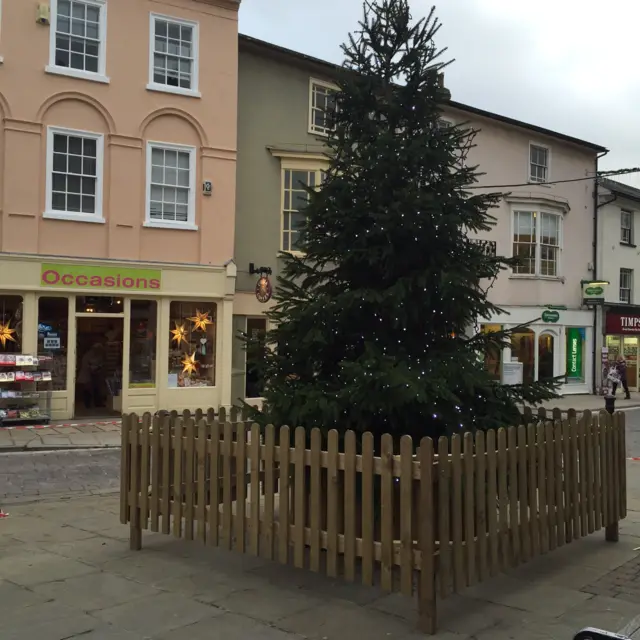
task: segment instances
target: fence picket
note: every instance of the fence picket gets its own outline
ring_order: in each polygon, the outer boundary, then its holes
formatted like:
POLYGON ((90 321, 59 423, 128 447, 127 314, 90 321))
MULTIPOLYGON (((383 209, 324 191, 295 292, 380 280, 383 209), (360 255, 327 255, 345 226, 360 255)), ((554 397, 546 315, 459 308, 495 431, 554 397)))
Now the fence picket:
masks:
POLYGON ((185 481, 184 485, 185 497, 185 529, 184 534, 186 540, 193 540, 194 536, 194 486, 194 459, 195 455, 194 448, 195 444, 194 439, 194 434, 195 430, 193 418, 189 417, 185 422, 185 481))
POLYGON ((579 486, 580 520, 580 534, 583 538, 588 532, 587 490, 587 470, 588 466, 587 462, 586 441, 587 425, 591 425, 591 412, 585 411, 581 419, 578 423, 578 432, 579 486))
POLYGON ((561 547, 565 544, 566 536, 565 502, 565 483, 566 471, 564 465, 564 423, 556 420, 553 430, 554 434, 555 462, 556 498, 556 533, 557 547, 561 547))
POLYGON ((173 533, 174 537, 181 537, 182 533, 182 517, 183 495, 183 467, 182 463, 183 459, 183 419, 176 417, 173 433, 174 469, 172 502, 173 506, 173 533))
POLYGON ((278 517, 278 560, 283 564, 287 564, 289 560, 289 528, 291 511, 290 502, 290 448, 291 442, 289 426, 284 426, 280 428, 278 441, 279 465, 279 494, 278 517))
POLYGON ((620 519, 619 498, 620 494, 620 481, 619 468, 616 461, 619 450, 619 433, 617 416, 612 416, 611 421, 611 437, 612 449, 611 453, 612 479, 612 505, 613 503, 612 517, 614 522, 618 522, 620 519))
POLYGON ((451 439, 451 449, 452 471, 453 480, 452 485, 452 539, 454 591, 458 594, 466 585, 466 577, 464 557, 463 536, 463 509, 462 500, 463 496, 462 479, 463 479, 461 449, 461 438, 455 433, 451 439))
POLYGON ((578 422, 576 418, 570 419, 571 435, 571 471, 572 513, 572 521, 573 539, 576 540, 580 538, 580 503, 579 480, 579 469, 578 465, 579 457, 579 447, 578 422))
POLYGON ((531 541, 531 557, 537 557, 540 553, 539 518, 537 484, 537 462, 536 439, 536 424, 530 424, 527 428, 528 487, 529 491, 529 521, 531 541))
POLYGON ((293 460, 294 470, 294 520, 293 554, 294 566, 298 568, 304 568, 305 550, 305 532, 306 518, 305 507, 307 496, 305 459, 306 441, 306 433, 304 427, 297 427, 295 431, 294 438, 295 443, 293 460))
POLYGON ((602 526, 605 527, 609 525, 609 506, 608 483, 609 470, 608 467, 608 461, 606 425, 607 418, 605 412, 601 411, 599 415, 600 425, 600 455, 601 481, 600 488, 602 496, 602 526))
POLYGON ((394 488, 393 465, 393 440, 390 434, 383 434, 381 441, 381 555, 381 588, 386 591, 392 591, 393 587, 393 539, 394 509, 393 492, 394 488))
POLYGON ((362 435, 362 504, 361 508, 362 528, 362 583, 369 586, 373 585, 374 573, 374 523, 375 519, 374 502, 374 442, 373 435, 368 432, 362 435))
MULTIPOLYGON (((400 439, 400 561, 400 585, 402 594, 410 597, 413 592, 413 524, 412 519, 413 503, 413 443, 410 436, 406 435, 400 439)), ((345 553, 345 562, 347 557, 345 553)))
POLYGON ((564 473, 563 478, 565 513, 565 543, 569 543, 573 538, 573 517, 572 466, 571 431, 571 426, 570 421, 563 421, 562 426, 563 454, 564 473))
POLYGON ((149 505, 150 462, 150 430, 152 419, 150 412, 145 412, 142 417, 141 424, 140 439, 139 443, 141 460, 140 467, 140 525, 142 529, 148 529, 149 505))
POLYGON ((197 510, 196 514, 197 530, 197 539, 204 544, 206 543, 207 519, 207 486, 206 482, 207 450, 207 426, 205 421, 202 417, 203 413, 201 410, 200 418, 196 426, 196 433, 197 437, 196 446, 197 463, 196 467, 197 485, 197 510))
POLYGON ((487 503, 490 557, 490 572, 492 576, 497 574, 500 568, 499 551, 498 524, 498 510, 497 463, 497 452, 496 433, 494 429, 487 432, 487 471, 488 475, 487 484, 487 503))
POLYGON ((132 462, 130 456, 130 436, 132 421, 132 414, 123 416, 121 424, 121 444, 120 467, 121 471, 120 480, 120 520, 121 524, 127 524, 130 520, 130 487, 132 462))
POLYGON ((421 554, 421 562, 418 587, 418 601, 419 627, 424 633, 435 634, 437 621, 436 610, 436 590, 435 583, 436 579, 435 560, 435 521, 433 472, 434 468, 433 441, 429 438, 423 438, 420 443, 418 454, 420 463, 420 500, 418 541, 421 554))
POLYGON ((220 484, 220 454, 221 426, 219 422, 215 420, 208 423, 208 429, 210 433, 209 448, 209 502, 208 525, 208 544, 217 546, 219 543, 220 499, 221 495, 220 484))
POLYGON ((260 454, 261 452, 261 435, 259 425, 254 423, 251 427, 250 436, 250 472, 251 476, 250 483, 250 551, 253 556, 259 556, 260 538, 260 499, 261 493, 260 488, 261 478, 260 480, 261 462, 260 454))
POLYGON ((156 414, 153 418, 150 446, 151 465, 150 492, 150 530, 153 532, 159 532, 160 495, 159 493, 161 472, 160 463, 160 457, 161 453, 160 446, 161 418, 156 414))
POLYGON ((626 413, 620 412, 615 415, 618 421, 619 435, 619 451, 617 452, 618 460, 618 470, 620 474, 620 491, 619 495, 620 507, 620 518, 626 518, 627 514, 627 492, 626 469, 626 459, 627 455, 626 448, 626 413))
POLYGON ((475 518, 476 514, 475 495, 475 484, 477 481, 475 474, 474 438, 471 432, 464 433, 463 445, 464 481, 463 479, 464 493, 464 525, 465 529, 464 536, 466 551, 466 561, 467 585, 469 586, 477 583, 476 548, 476 541, 475 518))
POLYGON ((545 454, 546 460, 547 489, 546 493, 547 507, 548 539, 549 549, 554 550, 557 546, 557 518, 556 501, 555 484, 556 480, 555 471, 556 466, 555 459, 554 428, 552 422, 545 422, 545 442, 546 450, 545 454))
POLYGON ((328 463, 327 472, 327 575, 330 577, 337 577, 338 549, 338 476, 339 470, 338 459, 339 455, 338 442, 338 431, 331 429, 328 435, 327 458, 328 463))
POLYGON ((230 422, 225 422, 223 426, 222 459, 222 530, 220 538, 223 545, 227 550, 231 550, 233 542, 232 540, 233 534, 232 526, 233 522, 232 507, 232 469, 233 427, 230 422))
POLYGON ((520 522, 521 550, 522 559, 526 562, 530 560, 532 556, 532 551, 530 531, 530 517, 528 507, 528 496, 529 498, 527 465, 528 461, 527 454, 527 428, 523 425, 518 427, 517 437, 518 451, 518 478, 519 500, 519 518, 520 522))
POLYGON ((509 500, 507 479, 508 473, 507 434, 505 428, 499 428, 498 435, 498 508, 501 566, 504 571, 510 566, 511 553, 510 546, 509 518, 508 509, 509 500))
POLYGON ((515 427, 509 427, 507 431, 507 451, 509 468, 508 469, 509 518, 510 538, 510 548, 511 552, 510 561, 510 565, 514 567, 519 565, 521 561, 520 531, 518 511, 518 463, 517 430, 515 427))
POLYGON ((476 480, 475 487, 476 495, 475 499, 476 509, 476 528, 478 555, 478 577, 481 582, 489 577, 489 567, 487 529, 486 486, 486 462, 485 433, 479 430, 476 434, 475 450, 476 456, 476 480))
POLYGON ((310 466, 310 569, 316 572, 320 572, 322 514, 324 511, 324 504, 322 490, 322 477, 321 456, 322 438, 320 429, 314 428, 311 433, 310 466))
POLYGON ((129 518, 130 530, 130 548, 138 551, 141 547, 141 528, 140 497, 141 479, 140 475, 141 467, 140 434, 140 422, 137 414, 131 414, 130 446, 131 452, 130 457, 132 468, 131 475, 129 501, 130 507, 130 514, 129 518))
MULTIPOLYGON (((347 582, 355 581, 356 559, 356 507, 357 503, 356 494, 356 433, 350 430, 345 434, 344 467, 345 488, 344 511, 344 576, 347 582)), ((411 511, 411 505, 408 510, 411 511)))
POLYGON ((173 483, 172 455, 173 451, 172 444, 172 433, 174 426, 174 422, 168 414, 162 417, 162 487, 161 494, 162 534, 169 535, 171 531, 171 511, 172 507, 171 502, 171 490, 173 483))
POLYGON ((234 457, 236 464, 235 472, 236 490, 234 534, 235 542, 234 549, 240 552, 244 552, 246 543, 245 534, 246 503, 247 493, 246 447, 247 437, 246 422, 238 422, 236 429, 236 453, 234 457))
POLYGON ((537 481, 538 499, 539 527, 540 553, 544 554, 549 551, 548 509, 546 485, 547 479, 545 437, 545 423, 540 422, 537 426, 536 433, 537 457, 537 481))
POLYGON ((267 559, 273 560, 274 556, 274 505, 275 483, 275 463, 274 459, 275 455, 275 427, 270 424, 266 426, 265 435, 264 463, 265 483, 264 532, 264 544, 261 545, 264 551, 263 556, 267 559))

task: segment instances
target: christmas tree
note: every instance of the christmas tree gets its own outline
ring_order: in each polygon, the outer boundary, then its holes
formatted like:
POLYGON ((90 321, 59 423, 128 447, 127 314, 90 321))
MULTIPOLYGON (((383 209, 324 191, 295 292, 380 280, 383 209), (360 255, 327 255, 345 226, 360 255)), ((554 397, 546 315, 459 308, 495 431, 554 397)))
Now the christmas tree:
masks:
POLYGON ((512 260, 490 255, 470 238, 490 230, 495 221, 489 212, 502 196, 467 189, 478 181, 478 169, 463 162, 476 132, 464 126, 443 127, 442 107, 450 97, 439 81, 444 64, 434 40, 440 25, 432 10, 427 18, 413 22, 407 0, 366 1, 360 28, 343 47, 345 57, 334 107, 328 115, 332 130, 327 142, 328 168, 320 187, 307 187, 309 200, 297 254, 288 254, 276 290, 276 306, 268 313, 272 327, 260 361, 265 382, 265 407, 253 417, 272 424, 408 434, 415 438, 519 423, 518 403, 543 401, 555 397, 556 381, 507 387, 492 379, 484 367, 483 354, 489 349, 501 349, 510 342, 510 331, 485 334, 477 331, 478 322, 499 311, 487 298, 487 287, 512 260))

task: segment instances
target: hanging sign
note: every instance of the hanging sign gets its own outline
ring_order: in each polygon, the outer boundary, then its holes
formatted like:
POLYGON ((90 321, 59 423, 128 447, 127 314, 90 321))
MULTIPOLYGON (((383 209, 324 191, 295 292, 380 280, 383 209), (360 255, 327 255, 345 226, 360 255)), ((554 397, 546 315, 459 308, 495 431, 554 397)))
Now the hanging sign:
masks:
POLYGON ((602 304, 605 299, 605 294, 607 282, 587 282, 583 281, 582 284, 583 304, 587 305, 602 304))
POLYGON ((255 291, 257 300, 262 303, 266 303, 271 299, 272 295, 272 287, 268 275, 262 275, 257 282, 255 291))

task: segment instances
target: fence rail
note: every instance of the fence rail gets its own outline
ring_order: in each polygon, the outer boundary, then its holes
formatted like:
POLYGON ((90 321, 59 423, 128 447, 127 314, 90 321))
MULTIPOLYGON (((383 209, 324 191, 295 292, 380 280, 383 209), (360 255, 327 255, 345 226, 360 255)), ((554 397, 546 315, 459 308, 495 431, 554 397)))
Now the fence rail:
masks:
POLYGON ((408 435, 396 442, 387 433, 376 443, 372 434, 347 432, 341 440, 337 431, 274 428, 216 419, 211 411, 206 415, 123 416, 121 522, 130 524, 132 548, 139 549, 144 528, 293 565, 409 595, 417 592, 421 629, 432 634, 436 629, 436 596, 443 598, 605 527, 608 539, 617 540, 618 521, 626 516, 626 490, 624 414, 589 413, 563 420, 444 438, 435 443, 427 437, 415 444, 408 435))

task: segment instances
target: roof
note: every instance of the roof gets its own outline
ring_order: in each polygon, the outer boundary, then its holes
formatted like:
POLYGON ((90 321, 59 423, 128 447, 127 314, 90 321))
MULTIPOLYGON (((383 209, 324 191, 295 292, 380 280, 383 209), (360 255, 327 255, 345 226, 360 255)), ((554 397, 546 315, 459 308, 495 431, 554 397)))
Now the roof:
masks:
POLYGON ((640 189, 631 186, 623 183, 606 178, 600 178, 598 181, 599 185, 609 190, 613 194, 618 196, 628 198, 640 202, 640 189))
MULTIPOLYGON (((239 40, 240 46, 257 53, 269 53, 273 58, 278 59, 285 63, 295 61, 307 67, 315 68, 319 72, 323 72, 332 75, 343 68, 339 65, 258 39, 240 33, 239 40)), ((607 148, 600 145, 505 116, 467 105, 449 99, 447 103, 450 107, 478 116, 494 120, 558 139, 598 152, 607 152, 607 148)))

